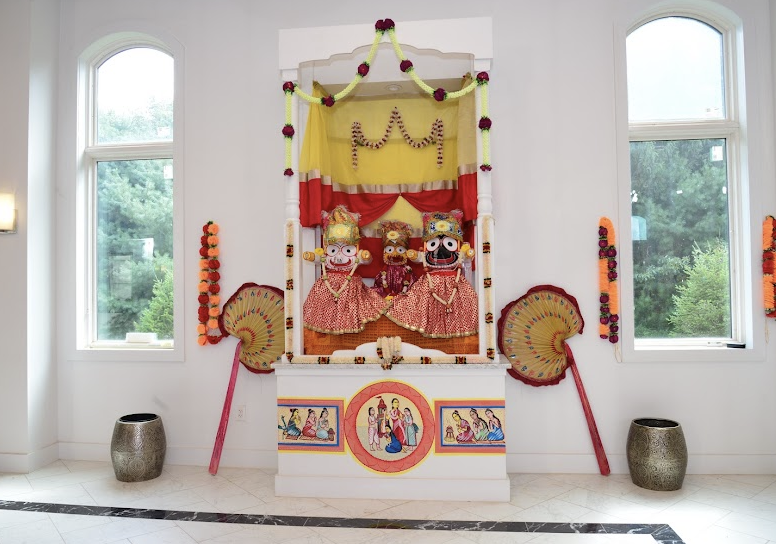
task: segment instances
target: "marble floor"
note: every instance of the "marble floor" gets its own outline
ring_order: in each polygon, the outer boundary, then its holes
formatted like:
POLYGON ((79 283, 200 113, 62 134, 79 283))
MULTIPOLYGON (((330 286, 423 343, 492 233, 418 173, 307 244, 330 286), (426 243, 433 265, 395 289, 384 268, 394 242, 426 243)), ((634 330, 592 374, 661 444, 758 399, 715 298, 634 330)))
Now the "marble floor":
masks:
POLYGON ((720 544, 776 544, 776 475, 688 475, 681 490, 674 492, 650 492, 632 484, 628 475, 511 474, 511 501, 506 503, 288 498, 275 496, 272 470, 221 467, 216 477, 210 475, 205 467, 167 466, 159 478, 138 484, 117 482, 109 462, 58 461, 28 475, 0 474, 0 544, 94 543, 141 544, 235 543, 350 544, 373 542, 440 544, 500 543, 565 544, 720 544))

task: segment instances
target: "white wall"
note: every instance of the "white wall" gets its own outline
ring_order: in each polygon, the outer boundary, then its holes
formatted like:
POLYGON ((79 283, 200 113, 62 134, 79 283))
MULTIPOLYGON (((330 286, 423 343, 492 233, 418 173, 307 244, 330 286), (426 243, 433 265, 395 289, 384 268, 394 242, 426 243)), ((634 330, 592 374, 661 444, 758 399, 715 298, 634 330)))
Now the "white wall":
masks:
MULTIPOLYGON (((261 3, 250 0, 211 1, 185 0, 114 2, 75 0, 61 5, 59 151, 57 221, 57 305, 60 456, 67 458, 106 459, 114 420, 127 412, 154 411, 162 415, 167 432, 169 463, 208 464, 229 377, 234 339, 203 348, 196 345, 196 287, 200 227, 211 218, 221 224, 222 290, 229 294, 247 281, 283 286, 283 96, 277 64, 278 29, 364 23, 391 16, 401 38, 401 21, 491 15, 494 25, 494 65, 491 71, 490 108, 494 123, 492 134, 494 213, 496 220, 496 305, 499 309, 534 285, 552 282, 576 296, 589 326, 584 334, 570 341, 614 472, 626 472, 625 441, 630 419, 643 416, 672 417, 683 424, 690 454, 689 472, 776 472, 776 401, 773 392, 776 356, 769 348, 766 361, 746 363, 618 363, 611 347, 597 338, 595 323, 598 303, 595 237, 599 216, 617 217, 617 171, 615 100, 615 34, 627 12, 649 5, 645 0, 562 0, 497 2, 450 0, 443 5, 398 0, 387 5, 347 1, 327 10, 319 2, 261 3), (127 26, 173 36, 185 48, 183 160, 185 219, 185 357, 183 362, 87 362, 71 357, 67 342, 73 316, 73 173, 63 166, 72 161, 74 119, 67 106, 75 100, 75 58, 92 40, 127 26)), ((597 472, 597 465, 573 380, 570 376, 556 387, 533 388, 510 379, 507 384, 508 422, 508 466, 511 471, 597 472)), ((275 378, 240 370, 234 404, 247 404, 247 422, 230 424, 221 465, 275 465, 275 378)), ((759 56, 761 75, 751 75, 760 100, 749 105, 752 120, 765 117, 757 135, 774 151, 769 17, 767 0, 725 0, 742 18, 752 37, 747 53, 759 56)), ((0 364, 0 407, 14 402, 20 362, 27 357, 21 344, 10 365, 0 364)), ((773 163, 759 153, 763 198, 752 214, 758 218, 776 209, 773 163)), ((0 189, 6 178, 25 179, 24 163, 16 165, 5 150, 0 152, 0 189)), ((27 62, 0 46, 0 67, 23 74, 27 62)), ((0 118, 25 131, 25 120, 4 100, 0 102, 0 118)), ((16 104, 27 101, 27 89, 10 84, 4 76, 0 88, 16 104)), ((0 238, 0 252, 25 251, 23 236, 0 238)), ((0 453, 16 448, 18 432, 0 433, 0 453)), ((15 9, 2 5, 0 28, 13 34, 21 31, 4 16, 15 9)), ((0 267, 0 279, 18 286, 17 268, 0 267)), ((28 307, 12 293, 12 307, 23 315, 28 307)), ((20 146, 3 132, 0 143, 20 146)))
POLYGON ((27 187, 27 177, 29 76, 30 7, 27 2, 4 3, 0 7, 0 63, 3 75, 0 79, 0 137, 0 192, 15 192, 19 226, 17 235, 0 235, 0 285, 12 286, 3 290, 2 302, 3 324, 0 328, 0 413, 6 414, 0 432, 0 462, 14 470, 24 470, 26 453, 30 450, 27 429, 27 294, 27 187))

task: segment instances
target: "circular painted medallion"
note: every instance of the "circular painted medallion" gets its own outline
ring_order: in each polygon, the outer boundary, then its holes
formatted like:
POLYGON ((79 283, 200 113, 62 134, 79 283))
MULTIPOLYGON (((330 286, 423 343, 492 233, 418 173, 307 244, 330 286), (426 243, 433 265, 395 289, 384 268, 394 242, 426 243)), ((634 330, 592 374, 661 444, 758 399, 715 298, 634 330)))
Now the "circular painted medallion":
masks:
POLYGON ((355 395, 346 408, 344 423, 344 432, 348 446, 357 460, 370 470, 385 473, 398 473, 412 469, 424 459, 432 447, 435 434, 435 427, 433 413, 426 399, 414 388, 404 383, 392 381, 382 381, 368 385, 355 395))

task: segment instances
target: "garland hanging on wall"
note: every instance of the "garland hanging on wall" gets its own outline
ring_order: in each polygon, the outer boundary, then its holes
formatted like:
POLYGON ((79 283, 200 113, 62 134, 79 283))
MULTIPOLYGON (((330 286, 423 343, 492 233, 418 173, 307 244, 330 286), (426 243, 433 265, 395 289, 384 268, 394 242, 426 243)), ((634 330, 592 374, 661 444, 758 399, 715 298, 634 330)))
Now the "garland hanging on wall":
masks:
POLYGON ((296 82, 288 81, 284 83, 282 88, 286 98, 285 109, 285 121, 282 133, 285 139, 285 176, 293 176, 292 161, 292 140, 295 133, 292 115, 292 96, 295 94, 309 103, 313 105, 330 107, 347 96, 361 81, 368 73, 377 51, 379 44, 387 32, 399 62, 400 70, 405 73, 427 94, 439 102, 459 98, 472 92, 476 87, 480 86, 481 116, 478 125, 481 135, 483 165, 479 165, 482 171, 489 171, 493 168, 490 163, 490 146, 489 131, 492 125, 488 110, 488 92, 489 76, 487 72, 480 72, 470 84, 458 91, 449 92, 442 88, 433 89, 415 73, 413 64, 404 54, 396 38, 394 20, 386 19, 375 22, 375 37, 366 59, 358 66, 356 74, 350 83, 338 93, 319 98, 303 92, 296 82))
POLYGON ((600 309, 599 316, 599 334, 602 339, 608 339, 609 343, 616 344, 619 340, 619 296, 617 278, 617 263, 616 259, 617 253, 614 227, 610 219, 606 217, 600 217, 598 233, 599 294, 600 309))
POLYGON ((212 221, 208 221, 202 228, 203 234, 200 239, 201 243, 200 253, 200 265, 198 289, 198 300, 199 304, 198 315, 199 323, 197 327, 199 345, 216 344, 224 338, 220 330, 218 319, 221 312, 220 307, 220 287, 219 283, 220 277, 220 262, 218 258, 220 251, 218 247, 219 239, 218 235, 219 226, 212 221))
POLYGON ((433 143, 436 144, 437 152, 437 167, 441 168, 443 164, 443 120, 437 119, 432 123, 429 135, 421 140, 416 140, 411 137, 405 127, 402 116, 398 109, 394 107, 391 114, 383 136, 380 140, 369 140, 364 135, 361 123, 358 121, 354 121, 351 128, 351 137, 352 165, 355 170, 358 166, 358 148, 359 146, 374 150, 379 150, 387 143, 393 128, 394 123, 398 126, 403 138, 407 144, 416 149, 422 149, 433 143))
POLYGON ((763 277, 763 299, 766 316, 776 318, 776 281, 774 277, 776 265, 776 219, 770 215, 765 218, 763 225, 763 257, 762 261, 763 277))

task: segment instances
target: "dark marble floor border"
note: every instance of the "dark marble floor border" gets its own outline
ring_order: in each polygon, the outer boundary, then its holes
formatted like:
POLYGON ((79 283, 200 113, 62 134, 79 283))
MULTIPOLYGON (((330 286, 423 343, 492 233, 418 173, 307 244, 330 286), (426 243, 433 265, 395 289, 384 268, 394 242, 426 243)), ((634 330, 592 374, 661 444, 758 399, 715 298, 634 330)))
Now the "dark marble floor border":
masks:
POLYGON ((616 534, 651 535, 657 544, 684 544, 684 542, 668 524, 569 523, 470 521, 421 520, 366 518, 347 518, 263 515, 259 514, 238 514, 94 506, 0 500, 0 510, 6 510, 48 513, 178 521, 185 521, 302 527, 352 528, 414 530, 467 531, 486 531, 520 533, 616 534))

